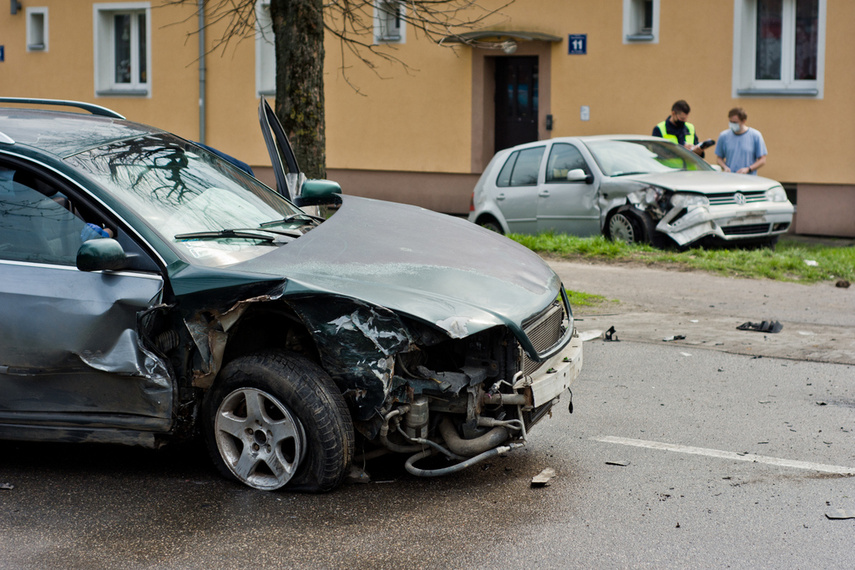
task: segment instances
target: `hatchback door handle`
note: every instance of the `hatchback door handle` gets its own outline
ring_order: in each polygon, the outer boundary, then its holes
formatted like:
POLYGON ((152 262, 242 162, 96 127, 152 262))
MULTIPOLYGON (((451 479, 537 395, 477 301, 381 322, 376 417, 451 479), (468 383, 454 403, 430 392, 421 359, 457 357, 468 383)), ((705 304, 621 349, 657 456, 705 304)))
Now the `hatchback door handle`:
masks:
POLYGON ((500 193, 496 198, 497 201, 500 201, 505 199, 505 195, 504 193, 500 193))
POLYGON ((544 190, 538 193, 539 198, 540 197, 547 197, 549 196, 549 192, 548 190, 544 190))

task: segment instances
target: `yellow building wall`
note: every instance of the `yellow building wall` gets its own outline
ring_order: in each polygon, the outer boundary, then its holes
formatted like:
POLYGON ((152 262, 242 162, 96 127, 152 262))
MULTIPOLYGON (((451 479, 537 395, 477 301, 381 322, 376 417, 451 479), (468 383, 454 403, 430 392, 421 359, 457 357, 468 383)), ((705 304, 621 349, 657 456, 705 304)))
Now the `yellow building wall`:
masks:
MULTIPOLYGON (((850 100, 855 88, 855 55, 848 29, 855 20, 855 1, 827 0, 824 89, 823 99, 792 97, 732 97, 734 1, 696 2, 661 0, 658 44, 623 44, 622 1, 516 0, 494 21, 496 29, 537 31, 563 38, 551 46, 549 97, 555 126, 551 136, 605 133, 647 133, 667 115, 674 100, 684 98, 693 106, 690 118, 702 138, 716 138, 726 126, 726 110, 739 104, 748 111, 748 124, 762 131, 769 149, 769 163, 760 173, 785 182, 823 184, 855 184, 855 166, 846 137, 855 125, 855 109, 850 100), (567 34, 588 34, 588 55, 567 55, 567 34), (580 120, 580 106, 590 107, 590 121, 580 120)), ((473 115, 482 103, 473 99, 473 47, 443 48, 408 29, 406 44, 382 48, 406 63, 407 68, 375 58, 375 71, 358 62, 327 33, 325 70, 328 168, 341 170, 473 173, 473 115)), ((91 0, 28 0, 23 7, 44 6, 49 9, 49 52, 26 52, 26 14, 0 12, 0 44, 5 45, 5 61, 0 63, 1 95, 78 99, 108 106, 136 121, 153 124, 197 141, 199 136, 198 52, 194 3, 184 7, 162 7, 158 0, 151 1, 152 97, 95 97, 93 70, 93 13, 91 0)), ((258 128, 254 41, 249 38, 208 54, 206 142, 257 167, 270 164, 258 128)), ((207 30, 210 49, 223 28, 207 30)), ((482 0, 486 4, 500 6, 501 0, 482 0)))
POLYGON ((341 168, 443 172, 469 172, 471 137, 472 96, 470 52, 469 48, 454 50, 408 37, 406 44, 381 49, 406 63, 406 68, 400 64, 376 59, 378 66, 372 71, 345 51, 344 61, 339 41, 328 37, 325 44, 326 54, 325 90, 327 130, 327 167, 341 168), (345 79, 340 70, 343 64, 347 67, 345 79))

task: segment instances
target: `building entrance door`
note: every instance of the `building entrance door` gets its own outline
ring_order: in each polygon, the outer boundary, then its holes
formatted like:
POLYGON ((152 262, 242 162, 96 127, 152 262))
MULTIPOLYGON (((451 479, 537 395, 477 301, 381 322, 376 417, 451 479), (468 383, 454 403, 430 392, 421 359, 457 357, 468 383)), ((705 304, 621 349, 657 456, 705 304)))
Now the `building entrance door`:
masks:
POLYGON ((495 150, 497 151, 520 144, 538 140, 538 56, 525 56, 523 57, 496 57, 495 150))

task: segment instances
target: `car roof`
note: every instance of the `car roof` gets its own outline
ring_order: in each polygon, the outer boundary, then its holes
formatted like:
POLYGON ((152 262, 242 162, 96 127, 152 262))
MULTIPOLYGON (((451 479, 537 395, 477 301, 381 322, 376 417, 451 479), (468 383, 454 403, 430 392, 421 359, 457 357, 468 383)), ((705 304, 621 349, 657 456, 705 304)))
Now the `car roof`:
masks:
POLYGON ((533 147, 547 143, 566 142, 579 142, 583 143, 610 140, 623 140, 656 141, 674 144, 661 138, 648 135, 626 134, 609 134, 607 135, 594 135, 578 136, 558 137, 531 142, 518 145, 499 151, 504 153, 518 149, 533 147))
POLYGON ((88 149, 102 146, 111 142, 164 132, 163 130, 120 119, 74 112, 0 107, 0 149, 7 145, 23 145, 63 158, 73 155, 88 149))

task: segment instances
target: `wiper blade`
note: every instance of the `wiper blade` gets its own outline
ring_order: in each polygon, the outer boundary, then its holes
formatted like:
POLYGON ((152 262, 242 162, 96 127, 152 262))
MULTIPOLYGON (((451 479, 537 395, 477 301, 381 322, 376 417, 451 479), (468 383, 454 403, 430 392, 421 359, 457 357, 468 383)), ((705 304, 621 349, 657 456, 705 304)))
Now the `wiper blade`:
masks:
POLYGON ((240 239, 252 239, 272 242, 277 240, 282 234, 278 232, 249 228, 251 229, 234 229, 212 230, 175 234, 174 239, 179 240, 202 239, 237 238, 240 239))
POLYGON ((297 212, 286 216, 280 219, 262 223, 259 227, 261 228, 265 228, 285 223, 318 224, 326 220, 321 217, 315 216, 301 212, 297 212))

